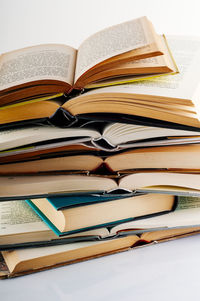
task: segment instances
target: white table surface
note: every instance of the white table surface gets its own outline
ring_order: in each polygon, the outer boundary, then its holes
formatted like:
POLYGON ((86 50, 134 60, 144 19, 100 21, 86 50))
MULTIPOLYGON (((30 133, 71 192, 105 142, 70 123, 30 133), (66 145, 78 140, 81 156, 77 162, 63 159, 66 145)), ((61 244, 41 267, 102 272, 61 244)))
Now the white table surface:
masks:
POLYGON ((200 301, 200 292, 199 288, 200 276, 200 235, 184 238, 178 240, 141 248, 80 263, 13 279, 1 280, 0 285, 0 297, 2 301, 30 301, 35 300, 40 301, 73 301, 77 300, 86 301, 126 301, 130 300, 143 301, 151 300, 158 301, 166 301, 177 300, 186 301, 190 300, 195 301, 200 301))
MULTIPOLYGON (((195 236, 139 249, 51 270, 13 279, 0 281, 0 300, 4 301, 9 300, 23 301, 42 300, 47 301, 55 300, 59 301, 84 300, 90 301, 111 300, 193 300, 200 300, 199 284, 200 280, 200 235, 195 236)), ((200 35, 200 5, 198 0, 170 0, 166 1, 156 0, 90 0, 86 1, 76 0, 0 0, 0 53, 23 47, 44 43, 62 43, 78 47, 83 40, 93 33, 108 26, 145 15, 152 21, 159 33, 171 34, 200 35)))

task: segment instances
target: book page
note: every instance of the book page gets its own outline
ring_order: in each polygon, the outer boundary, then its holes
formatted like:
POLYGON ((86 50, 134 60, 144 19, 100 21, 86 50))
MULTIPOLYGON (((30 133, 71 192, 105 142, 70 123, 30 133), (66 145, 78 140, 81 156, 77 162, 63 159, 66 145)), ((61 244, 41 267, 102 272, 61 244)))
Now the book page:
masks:
POLYGON ((74 48, 64 45, 48 44, 46 45, 40 45, 26 48, 7 53, 1 55, 0 62, 0 90, 2 90, 18 85, 33 81, 44 80, 56 80, 65 82, 71 85, 73 84, 74 72, 75 68, 76 52, 77 52, 74 48))
POLYGON ((0 202, 0 243, 1 241, 1 237, 6 235, 10 235, 20 233, 29 233, 39 231, 47 231, 48 227, 44 224, 40 217, 33 211, 25 201, 20 200, 18 201, 10 201, 0 202))
MULTIPOLYGON (((81 236, 94 236, 105 237, 109 235, 107 228, 102 228, 85 231, 69 235, 66 237, 59 237, 54 234, 52 230, 47 226, 33 209, 23 200, 19 200, 15 201, 10 201, 0 202, 0 246, 1 244, 1 239, 6 236, 27 233, 31 234, 38 231, 38 236, 41 240, 45 238, 47 239, 52 238, 56 239, 69 238, 81 236), (39 232, 44 232, 44 236, 39 236, 39 232)), ((29 239, 31 240, 32 235, 29 239)))
POLYGON ((158 242, 163 240, 167 240, 171 238, 178 238, 186 236, 189 234, 190 235, 199 233, 200 229, 200 227, 196 227, 192 226, 192 227, 174 228, 170 229, 160 230, 150 232, 146 232, 141 235, 141 239, 147 240, 150 241, 156 241, 158 242))
POLYGON ((13 148, 31 144, 43 141, 58 139, 64 138, 69 139, 68 144, 75 143, 79 143, 89 141, 93 138, 97 138, 101 135, 96 131, 91 129, 83 128, 59 128, 51 126, 43 126, 37 125, 39 126, 33 126, 10 129, 11 130, 4 130, 0 131, 0 151, 13 148), (70 140, 71 137, 71 142, 70 140))
POLYGON ((5 200, 6 197, 18 197, 27 199, 34 195, 40 196, 49 194, 54 195, 65 193, 73 193, 102 192, 111 190, 117 188, 117 183, 113 179, 95 176, 71 175, 36 175, 32 176, 22 176, 4 177, 0 177, 0 199, 5 200), (76 184, 79 183, 79 186, 76 184))
MULTIPOLYGON (((63 262, 69 261, 71 257, 71 259, 75 259, 93 256, 100 254, 104 254, 111 251, 118 250, 129 247, 139 240, 137 235, 132 235, 127 237, 101 241, 95 241, 79 242, 68 244, 46 247, 33 248, 25 249, 19 249, 12 251, 3 251, 2 254, 5 260, 8 264, 10 260, 9 260, 13 253, 15 253, 17 258, 19 262, 33 259, 40 258, 47 262, 48 262, 47 266, 58 263, 63 262), (47 256, 49 256, 49 260, 45 260, 47 256)), ((35 266, 39 264, 44 267, 43 263, 38 261, 39 262, 35 262, 35 266)))
POLYGON ((120 24, 107 28, 91 36, 81 44, 78 50, 76 69, 75 76, 75 81, 85 72, 92 67, 101 62, 109 58, 126 52, 132 50, 149 45, 151 43, 153 43, 153 39, 152 30, 150 26, 146 17, 136 19, 120 24))
POLYGON ((141 94, 157 96, 170 97, 185 99, 192 99, 195 93, 199 86, 200 80, 200 38, 196 37, 174 36, 167 36, 168 43, 178 67, 180 73, 172 75, 163 75, 150 80, 151 79, 136 82, 128 84, 96 89, 92 91, 86 94, 113 93, 120 93, 141 94))
MULTIPOLYGON (((162 192, 171 191, 174 195, 175 191, 179 192, 193 192, 199 193, 200 187, 200 175, 199 173, 169 172, 171 171, 148 172, 150 171, 146 172, 133 173, 121 178, 119 181, 119 187, 125 189, 137 190, 141 190, 146 192, 159 191, 164 191, 162 192)), ((116 160, 118 155, 114 155, 116 160)))
MULTIPOLYGON (((39 258, 45 256, 54 255, 58 254, 62 252, 66 252, 83 248, 101 244, 105 242, 99 241, 88 241, 86 242, 79 242, 67 244, 59 245, 44 247, 35 248, 21 249, 16 250, 13 252, 16 252, 20 259, 21 260, 29 260, 35 258, 39 258)), ((1 253, 5 254, 7 252, 5 251, 1 253)))
POLYGON ((159 141, 159 137, 186 136, 195 136, 199 133, 192 131, 178 130, 167 128, 152 127, 148 126, 143 126, 130 124, 116 123, 112 123, 114 124, 109 124, 105 129, 103 133, 103 135, 110 143, 114 145, 118 145, 121 147, 131 146, 128 144, 129 145, 123 144, 123 143, 139 141, 145 139, 157 138, 159 141))
POLYGON ((129 229, 133 229, 140 228, 138 229, 157 228, 182 227, 191 226, 200 226, 200 198, 196 197, 185 197, 182 196, 178 197, 178 204, 176 210, 167 214, 149 218, 143 219, 122 224, 117 226, 112 229, 112 233, 115 233, 116 231, 129 229))
POLYGON ((178 204, 176 210, 191 209, 196 208, 200 208, 200 197, 193 197, 187 196, 189 197, 179 197, 178 200, 178 204))

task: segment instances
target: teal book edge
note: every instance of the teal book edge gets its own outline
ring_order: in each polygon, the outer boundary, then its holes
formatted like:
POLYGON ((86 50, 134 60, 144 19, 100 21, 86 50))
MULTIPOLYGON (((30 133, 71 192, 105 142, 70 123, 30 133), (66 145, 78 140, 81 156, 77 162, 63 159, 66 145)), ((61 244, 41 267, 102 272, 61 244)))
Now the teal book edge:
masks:
POLYGON ((35 206, 31 200, 26 200, 27 203, 40 217, 47 225, 57 236, 61 236, 73 234, 80 233, 80 231, 82 235, 82 232, 100 228, 105 227, 110 227, 126 222, 131 221, 135 218, 130 218, 116 221, 108 223, 96 225, 89 227, 82 228, 71 231, 64 232, 60 232, 57 227, 55 227, 53 223, 39 210, 37 206, 35 206))
POLYGON ((87 205, 104 202, 117 200, 118 199, 122 199, 127 197, 127 195, 102 195, 92 194, 94 195, 82 195, 68 196, 48 197, 47 198, 47 199, 52 205, 56 210, 60 210, 66 208, 70 208, 87 205))

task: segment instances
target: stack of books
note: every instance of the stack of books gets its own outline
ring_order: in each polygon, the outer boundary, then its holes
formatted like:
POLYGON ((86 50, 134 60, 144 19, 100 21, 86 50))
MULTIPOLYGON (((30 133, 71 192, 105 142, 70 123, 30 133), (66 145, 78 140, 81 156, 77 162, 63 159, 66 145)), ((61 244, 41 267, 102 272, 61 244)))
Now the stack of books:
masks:
POLYGON ((1 253, 0 277, 12 277, 134 248, 139 246, 193 234, 200 232, 200 126, 199 113, 200 39, 184 37, 161 36, 156 33, 151 23, 145 16, 104 30, 95 34, 82 43, 78 50, 65 45, 40 45, 7 53, 1 56, 0 83, 0 248, 1 253))

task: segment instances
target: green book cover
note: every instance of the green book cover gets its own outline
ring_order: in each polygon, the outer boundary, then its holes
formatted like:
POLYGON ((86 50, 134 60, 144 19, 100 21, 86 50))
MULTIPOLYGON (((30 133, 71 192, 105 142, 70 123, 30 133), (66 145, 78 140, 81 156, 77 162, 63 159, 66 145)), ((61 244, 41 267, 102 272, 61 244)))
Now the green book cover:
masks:
POLYGON ((56 210, 62 210, 60 209, 70 208, 74 207, 87 205, 109 201, 125 198, 128 196, 126 195, 111 195, 107 194, 103 195, 93 194, 89 194, 91 195, 81 195, 67 196, 47 197, 47 200, 53 205, 56 210))
POLYGON ((112 222, 103 224, 95 225, 91 227, 82 228, 71 231, 64 232, 60 232, 57 227, 55 227, 53 223, 36 207, 31 201, 32 200, 26 200, 26 201, 31 207, 41 218, 49 227, 56 235, 61 236, 78 233, 82 233, 81 232, 90 230, 105 227, 111 227, 121 223, 127 222, 133 220, 133 218, 129 218, 112 222))

